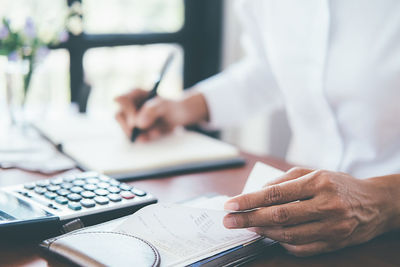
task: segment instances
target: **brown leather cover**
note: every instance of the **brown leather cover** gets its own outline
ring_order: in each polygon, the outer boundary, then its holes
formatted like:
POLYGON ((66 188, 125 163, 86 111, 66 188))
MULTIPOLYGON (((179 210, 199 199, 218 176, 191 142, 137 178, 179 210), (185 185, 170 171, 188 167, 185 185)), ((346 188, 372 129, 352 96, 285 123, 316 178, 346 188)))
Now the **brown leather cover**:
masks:
POLYGON ((160 256, 155 247, 148 242, 137 237, 125 233, 101 231, 77 231, 44 241, 41 246, 56 254, 61 256, 80 266, 96 267, 105 266, 147 266, 156 267, 160 265, 160 256))

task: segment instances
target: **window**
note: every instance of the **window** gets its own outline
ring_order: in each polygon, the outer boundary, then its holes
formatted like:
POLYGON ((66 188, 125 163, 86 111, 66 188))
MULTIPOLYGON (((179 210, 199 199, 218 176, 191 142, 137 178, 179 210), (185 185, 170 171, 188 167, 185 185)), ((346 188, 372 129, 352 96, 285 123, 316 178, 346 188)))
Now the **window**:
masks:
MULTIPOLYGON (((132 87, 138 80, 133 77, 153 76, 158 70, 160 62, 156 65, 156 54, 166 54, 168 46, 181 51, 182 67, 176 66, 173 75, 176 85, 186 89, 197 82, 218 72, 220 65, 220 57, 222 9, 222 0, 145 0, 121 0, 115 1, 93 0, 68 0, 68 4, 72 5, 75 1, 82 1, 83 11, 84 33, 78 36, 72 36, 61 48, 67 49, 70 54, 70 70, 71 100, 80 104, 80 110, 85 111, 89 90, 85 83, 93 87, 93 97, 101 101, 105 101, 120 90, 125 90, 128 86, 128 77, 132 74, 132 87), (110 89, 111 79, 119 81, 121 89, 110 89), (177 77, 179 73, 183 73, 181 83, 177 77), (138 66, 146 68, 138 70, 138 66), (132 73, 136 68, 138 73, 132 73), (141 65, 134 66, 135 62, 141 65)), ((137 86, 144 86, 149 82, 143 80, 137 86)))

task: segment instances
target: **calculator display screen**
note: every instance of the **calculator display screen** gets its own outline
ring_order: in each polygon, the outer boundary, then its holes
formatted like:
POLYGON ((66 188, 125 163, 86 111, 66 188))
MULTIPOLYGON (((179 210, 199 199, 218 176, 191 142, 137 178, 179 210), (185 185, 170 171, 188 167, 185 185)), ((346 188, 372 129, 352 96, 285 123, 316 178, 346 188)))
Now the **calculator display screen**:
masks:
POLYGON ((32 206, 32 205, 12 195, 5 192, 0 192, 0 224, 3 222, 18 220, 26 220, 44 217, 52 216, 53 215, 37 207, 32 206))

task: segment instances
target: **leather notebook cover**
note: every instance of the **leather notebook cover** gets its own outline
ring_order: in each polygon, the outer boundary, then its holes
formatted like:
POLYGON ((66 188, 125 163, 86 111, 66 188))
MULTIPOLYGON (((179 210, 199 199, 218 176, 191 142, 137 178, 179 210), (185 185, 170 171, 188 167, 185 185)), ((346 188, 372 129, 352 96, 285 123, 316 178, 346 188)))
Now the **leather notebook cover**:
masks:
POLYGON ((99 231, 77 231, 47 240, 41 243, 41 247, 51 252, 63 257, 80 266, 96 267, 105 266, 147 266, 156 267, 160 265, 160 256, 157 250, 153 245, 146 241, 137 237, 127 234, 115 232, 99 231))

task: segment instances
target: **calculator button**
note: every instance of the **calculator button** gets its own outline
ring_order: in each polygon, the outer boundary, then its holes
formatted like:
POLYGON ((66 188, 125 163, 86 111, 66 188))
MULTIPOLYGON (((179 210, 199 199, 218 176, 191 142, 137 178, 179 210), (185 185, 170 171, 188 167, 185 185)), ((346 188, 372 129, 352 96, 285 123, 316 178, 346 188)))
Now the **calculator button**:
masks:
POLYGON ((64 205, 68 203, 68 199, 64 197, 60 196, 59 196, 55 198, 55 201, 59 204, 64 205))
POLYGON ((82 198, 82 196, 78 194, 74 193, 70 193, 72 194, 67 195, 67 198, 71 201, 80 201, 82 198))
POLYGON ((79 186, 75 186, 71 188, 70 187, 70 191, 74 193, 80 193, 85 190, 81 187, 79 186))
POLYGON ((56 179, 52 179, 50 182, 51 184, 56 185, 61 185, 59 184, 63 183, 63 179, 61 178, 54 178, 56 179))
POLYGON ((49 185, 51 183, 47 180, 43 180, 36 182, 36 185, 40 187, 45 187, 49 185))
POLYGON ((109 203, 109 202, 108 198, 101 196, 96 196, 94 199, 95 202, 101 205, 105 205, 109 203))
POLYGON ((64 197, 68 195, 69 193, 70 195, 70 191, 65 189, 59 189, 61 190, 57 190, 56 193, 60 196, 64 196, 64 197))
POLYGON ((93 191, 97 189, 97 186, 94 184, 92 184, 88 183, 90 184, 85 184, 83 187, 84 189, 89 191, 93 191))
POLYGON ((95 193, 99 196, 105 196, 109 194, 109 192, 107 190, 103 189, 98 189, 93 192, 95 193))
POLYGON ((76 177, 72 175, 70 175, 65 177, 64 176, 63 181, 68 183, 74 181, 76 177))
POLYGON ((103 188, 104 189, 109 187, 110 185, 110 184, 105 182, 101 182, 96 185, 100 188, 103 188))
POLYGON ((35 188, 35 184, 33 183, 28 183, 30 184, 26 184, 25 183, 24 188, 28 190, 33 190, 35 188))
POLYGON ((75 202, 69 202, 68 207, 73 210, 76 211, 81 209, 83 207, 79 204, 81 203, 75 202))
POLYGON ((80 179, 76 179, 78 180, 74 180, 72 183, 76 186, 83 186, 85 183, 85 181, 80 179))
POLYGON ((120 192, 121 191, 118 187, 112 186, 108 187, 107 190, 111 193, 116 194, 120 192))
POLYGON ((47 191, 46 188, 42 187, 36 187, 34 191, 35 191, 35 193, 42 195, 47 191))
POLYGON ((131 192, 140 197, 146 196, 147 194, 147 193, 139 189, 135 188, 134 187, 131 191, 131 192))
POLYGON ((119 186, 121 183, 118 181, 114 179, 110 179, 109 183, 113 186, 119 186))
POLYGON ((48 187, 47 185, 47 190, 53 192, 57 191, 58 190, 62 188, 58 185, 49 185, 48 187))
POLYGON ((80 203, 83 207, 90 208, 95 207, 96 204, 94 200, 90 199, 82 199, 80 202, 80 203))
POLYGON ((129 191, 122 191, 120 194, 123 198, 128 199, 132 199, 136 196, 134 194, 129 191))
POLYGON ((56 193, 52 192, 49 192, 49 191, 45 193, 44 196, 49 199, 53 200, 54 199, 58 196, 56 193))
POLYGON ((80 193, 82 197, 87 198, 93 198, 97 195, 93 192, 91 191, 84 191, 80 193))
POLYGON ((99 179, 104 182, 107 182, 111 180, 112 179, 108 177, 103 175, 104 176, 100 176, 99 179))
POLYGON ((73 184, 69 182, 64 182, 66 183, 62 183, 61 186, 61 187, 65 189, 69 189, 73 187, 74 185, 73 184))
POLYGON ((100 182, 99 179, 95 178, 88 178, 86 181, 87 183, 92 184, 96 184, 100 182))
POLYGON ((133 188, 132 187, 126 184, 120 184, 119 187, 120 189, 125 191, 129 191, 133 188))
POLYGON ((108 195, 108 198, 113 202, 118 202, 122 200, 121 196, 117 194, 112 194, 108 195))

